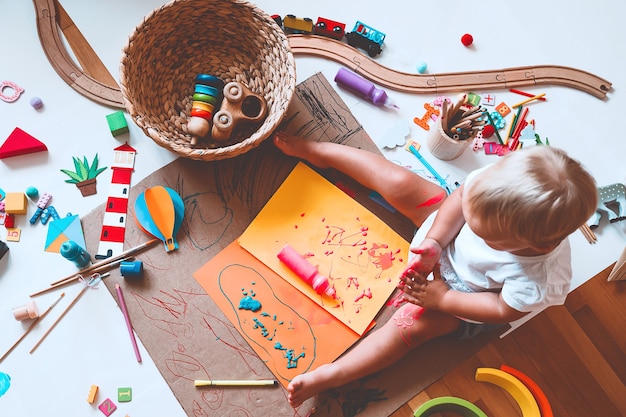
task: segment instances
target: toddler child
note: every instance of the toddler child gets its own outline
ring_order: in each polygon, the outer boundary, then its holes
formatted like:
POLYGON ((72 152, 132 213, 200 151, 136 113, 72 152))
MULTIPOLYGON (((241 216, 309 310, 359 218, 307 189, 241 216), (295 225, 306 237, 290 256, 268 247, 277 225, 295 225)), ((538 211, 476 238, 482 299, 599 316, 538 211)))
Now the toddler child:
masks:
POLYGON ((411 256, 397 286, 403 291, 402 299, 406 301, 383 326, 365 337, 351 350, 333 362, 295 377, 288 386, 288 402, 294 407, 325 390, 343 385, 383 369, 402 358, 417 346, 433 338, 455 332, 459 338, 466 338, 519 319, 528 314, 565 301, 571 282, 571 256, 568 236, 585 223, 595 211, 597 199, 596 182, 582 165, 556 147, 536 146, 516 151, 500 158, 494 163, 470 173, 463 184, 449 195, 437 185, 377 154, 335 143, 309 141, 279 132, 274 138, 275 145, 284 153, 304 160, 320 168, 334 168, 353 178, 364 186, 381 194, 384 199, 419 227, 411 245, 411 256))

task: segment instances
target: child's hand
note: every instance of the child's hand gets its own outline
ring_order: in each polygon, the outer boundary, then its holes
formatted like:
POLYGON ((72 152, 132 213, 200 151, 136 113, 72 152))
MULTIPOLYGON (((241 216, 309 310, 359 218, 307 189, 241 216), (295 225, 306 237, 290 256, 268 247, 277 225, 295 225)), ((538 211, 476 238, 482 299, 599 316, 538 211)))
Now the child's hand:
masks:
POLYGON ((439 261, 442 250, 440 243, 433 239, 427 238, 422 241, 418 247, 410 248, 411 252, 416 255, 407 268, 407 270, 411 269, 424 276, 428 276, 433 270, 435 266, 439 261))
POLYGON ((449 288, 441 278, 438 268, 433 269, 434 280, 428 281, 425 276, 409 268, 400 278, 400 283, 398 287, 404 292, 403 300, 417 305, 427 309, 438 309, 439 303, 449 288))

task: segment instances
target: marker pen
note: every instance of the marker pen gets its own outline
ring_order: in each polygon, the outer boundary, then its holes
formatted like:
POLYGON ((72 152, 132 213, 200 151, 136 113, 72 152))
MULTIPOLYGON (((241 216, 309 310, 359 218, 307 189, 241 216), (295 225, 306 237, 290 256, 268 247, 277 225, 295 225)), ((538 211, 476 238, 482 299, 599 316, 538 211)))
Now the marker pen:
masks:
POLYGON ((400 108, 389 98, 384 90, 377 88, 374 84, 360 76, 344 68, 340 68, 337 73, 334 79, 335 82, 349 90, 360 95, 364 98, 369 100, 375 105, 398 109, 400 108))

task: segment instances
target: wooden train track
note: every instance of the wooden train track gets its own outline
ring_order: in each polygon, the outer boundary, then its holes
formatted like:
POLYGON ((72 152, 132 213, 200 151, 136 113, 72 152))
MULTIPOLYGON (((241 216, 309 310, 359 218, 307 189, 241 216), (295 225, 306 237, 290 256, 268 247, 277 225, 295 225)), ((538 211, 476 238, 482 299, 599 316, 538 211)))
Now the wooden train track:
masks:
POLYGON ((333 39, 311 35, 288 35, 289 42, 293 55, 306 55, 322 57, 338 62, 367 79, 381 86, 398 91, 418 94, 431 93, 461 92, 471 90, 492 90, 541 85, 559 85, 584 91, 603 100, 612 88, 612 84, 608 81, 588 72, 570 67, 551 65, 516 67, 497 70, 432 74, 413 74, 402 72, 383 66, 347 44, 333 39))
MULTIPOLYGON (((548 85, 560 85, 581 90, 601 99, 612 89, 611 83, 591 73, 568 67, 551 65, 519 67, 496 70, 433 74, 411 74, 398 71, 381 65, 348 44, 328 38, 312 35, 289 35, 288 39, 293 54, 323 57, 337 62, 375 83, 394 90, 408 93, 425 94, 479 90, 505 89, 525 86, 548 85)), ((84 96, 97 102, 113 107, 125 109, 124 100, 119 86, 87 42, 61 5, 58 0, 33 0, 37 16, 37 28, 41 44, 48 59, 55 70, 68 85, 84 96), (61 30, 79 62, 80 66, 76 64, 65 48, 59 30, 61 30)))
POLYGON ((37 16, 37 26, 40 42, 49 61, 61 78, 71 87, 84 96, 97 102, 116 108, 125 108, 122 94, 118 84, 100 60, 58 1, 54 0, 33 0, 37 16), (61 29, 81 66, 75 63, 65 48, 59 30, 61 29))

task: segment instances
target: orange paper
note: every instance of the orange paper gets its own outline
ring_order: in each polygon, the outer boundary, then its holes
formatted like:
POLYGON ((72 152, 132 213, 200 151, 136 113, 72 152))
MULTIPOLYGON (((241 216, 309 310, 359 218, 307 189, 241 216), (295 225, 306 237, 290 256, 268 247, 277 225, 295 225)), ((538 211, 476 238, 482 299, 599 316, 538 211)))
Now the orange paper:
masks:
POLYGON ((195 273, 194 277, 211 297, 272 372, 281 384, 286 387, 293 377, 316 368, 322 364, 332 362, 348 348, 359 339, 359 336, 301 293, 239 246, 234 241, 195 273), (259 310, 253 311, 256 306, 259 310))
POLYGON ((406 261, 409 248, 409 243, 373 214, 301 161, 294 169, 239 239, 240 245, 308 297, 360 335, 366 331, 395 288, 406 261), (337 293, 336 299, 320 295, 278 260, 277 255, 285 244, 289 244, 318 268, 319 272, 329 278, 337 293))

